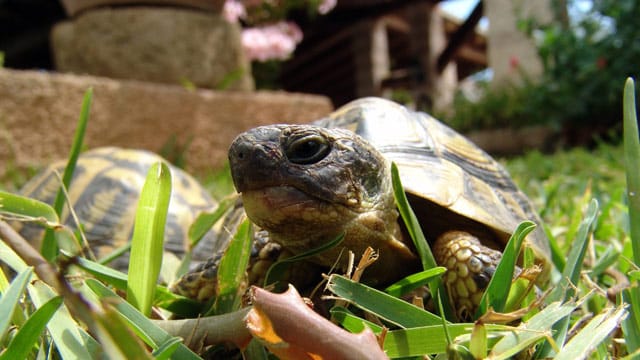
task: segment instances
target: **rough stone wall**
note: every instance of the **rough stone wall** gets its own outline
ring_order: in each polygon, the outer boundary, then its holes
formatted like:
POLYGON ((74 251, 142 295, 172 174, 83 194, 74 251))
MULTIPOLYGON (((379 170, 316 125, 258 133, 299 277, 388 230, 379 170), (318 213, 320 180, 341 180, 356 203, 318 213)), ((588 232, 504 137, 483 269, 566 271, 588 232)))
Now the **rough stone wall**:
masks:
POLYGON ((0 177, 6 170, 6 164, 19 167, 37 166, 47 161, 66 157, 70 148, 81 106, 83 94, 89 87, 93 87, 94 93, 85 142, 88 148, 111 145, 157 151, 173 136, 184 143, 191 137, 192 141, 186 154, 188 170, 198 173, 220 167, 226 160, 228 146, 237 134, 254 126, 273 123, 305 123, 330 113, 333 107, 327 97, 279 92, 221 92, 209 90, 190 91, 181 87, 76 75, 25 71, 0 70, 0 177))
POLYGON ((224 0, 60 0, 66 12, 70 16, 74 16, 81 12, 100 7, 115 6, 125 6, 146 4, 156 6, 160 5, 165 6, 188 8, 210 11, 215 11, 220 12, 222 9, 224 4, 224 0))
POLYGON ((168 7, 156 7, 141 6, 135 7, 101 8, 84 12, 73 18, 56 24, 51 33, 52 51, 57 71, 173 84, 189 82, 198 87, 218 89, 229 77, 237 78, 228 88, 235 90, 250 90, 254 88, 250 65, 242 50, 239 25, 227 22, 217 13, 168 7))

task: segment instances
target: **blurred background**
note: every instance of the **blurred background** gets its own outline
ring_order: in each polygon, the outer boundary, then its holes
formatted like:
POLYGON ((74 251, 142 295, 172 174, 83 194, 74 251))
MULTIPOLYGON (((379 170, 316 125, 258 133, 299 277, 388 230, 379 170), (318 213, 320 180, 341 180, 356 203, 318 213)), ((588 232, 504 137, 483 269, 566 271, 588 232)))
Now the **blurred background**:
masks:
POLYGON ((640 344, 638 273, 631 238, 634 191, 625 181, 640 174, 633 166, 625 169, 622 136, 622 90, 626 77, 638 78, 640 71, 640 0, 100 0, 0 0, 0 190, 15 191, 50 161, 67 158, 73 140, 85 91, 93 88, 93 98, 83 147, 116 146, 153 150, 195 176, 219 200, 234 191, 227 163, 227 147, 238 133, 258 125, 274 123, 306 123, 322 117, 351 100, 366 96, 381 96, 430 113, 475 142, 501 162, 544 220, 544 229, 551 241, 556 266, 580 275, 580 282, 561 294, 581 299, 579 309, 568 318, 555 340, 561 348, 567 338, 577 348, 574 334, 592 333, 585 351, 597 346, 598 359, 637 355, 640 344), (616 298, 630 313, 622 328, 617 327, 623 315, 612 315, 613 300, 627 280, 625 273, 633 285, 616 298), (584 268, 573 262, 585 255, 584 268))

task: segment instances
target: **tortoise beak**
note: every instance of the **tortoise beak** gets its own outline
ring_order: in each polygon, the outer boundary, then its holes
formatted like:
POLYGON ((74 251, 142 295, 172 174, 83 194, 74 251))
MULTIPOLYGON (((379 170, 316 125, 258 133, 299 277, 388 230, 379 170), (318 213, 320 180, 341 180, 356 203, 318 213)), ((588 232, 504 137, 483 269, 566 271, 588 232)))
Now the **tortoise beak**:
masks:
POLYGON ((279 166, 282 156, 279 144, 279 140, 280 130, 276 127, 260 127, 248 131, 239 135, 233 142, 230 147, 228 154, 231 173, 235 188, 239 192, 261 188, 273 183, 277 183, 279 176, 279 166))

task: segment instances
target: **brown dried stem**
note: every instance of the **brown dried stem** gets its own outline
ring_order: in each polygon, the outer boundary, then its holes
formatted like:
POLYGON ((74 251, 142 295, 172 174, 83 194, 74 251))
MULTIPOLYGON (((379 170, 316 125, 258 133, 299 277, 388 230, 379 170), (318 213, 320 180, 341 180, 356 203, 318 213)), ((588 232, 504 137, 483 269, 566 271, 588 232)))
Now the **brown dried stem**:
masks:
POLYGON ((173 336, 182 337, 187 345, 194 350, 199 350, 198 347, 222 343, 232 343, 240 348, 244 348, 250 341, 252 337, 245 324, 245 319, 251 308, 245 308, 234 312, 215 316, 193 319, 165 320, 154 320, 154 323, 173 336))

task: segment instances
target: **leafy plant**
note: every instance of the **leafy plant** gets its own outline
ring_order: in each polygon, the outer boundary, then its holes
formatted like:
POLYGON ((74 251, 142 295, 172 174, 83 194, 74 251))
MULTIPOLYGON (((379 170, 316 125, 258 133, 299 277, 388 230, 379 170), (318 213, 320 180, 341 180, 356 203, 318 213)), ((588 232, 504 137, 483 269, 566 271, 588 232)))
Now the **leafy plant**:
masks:
POLYGON ((524 76, 522 84, 511 84, 507 83, 499 87, 492 87, 490 83, 482 80, 477 82, 478 91, 483 94, 479 100, 471 100, 461 93, 457 93, 454 99, 453 106, 456 112, 436 114, 438 118, 442 119, 452 127, 461 132, 468 132, 480 129, 509 128, 519 128, 534 125, 546 125, 559 126, 563 123, 557 118, 558 114, 551 118, 548 111, 537 107, 541 98, 546 90, 537 85, 524 76))
POLYGON ((443 119, 457 129, 464 131, 489 128, 508 127, 516 128, 529 125, 543 125, 550 126, 560 133, 568 144, 584 144, 598 138, 616 138, 621 130, 622 100, 619 95, 620 79, 640 76, 637 60, 640 55, 640 44, 635 23, 640 16, 640 3, 634 0, 604 0, 587 2, 575 0, 554 1, 556 18, 551 24, 539 24, 533 19, 520 19, 520 28, 536 41, 544 69, 541 76, 532 79, 522 72, 522 83, 497 86, 481 83, 479 91, 484 95, 476 102, 459 93, 454 102, 455 115, 441 114, 443 119), (571 10, 567 19, 567 9, 578 9, 578 3, 591 5, 590 9, 583 11, 571 10))
MULTIPOLYGON (((530 31, 540 33, 539 53, 543 62, 545 71, 541 83, 548 89, 547 94, 538 105, 547 105, 548 111, 562 115, 563 122, 578 126, 584 126, 588 124, 597 124, 605 126, 620 126, 619 120, 622 116, 622 99, 619 95, 620 80, 630 76, 638 76, 637 58, 640 54, 640 44, 634 24, 640 13, 640 4, 633 0, 602 0, 590 2, 591 8, 586 13, 576 16, 567 23, 562 10, 555 11, 558 15, 555 23, 543 26, 531 26, 530 31)), ((569 7, 576 5, 576 0, 567 1, 569 7)), ((555 6, 561 6, 561 2, 557 1, 555 6)))

